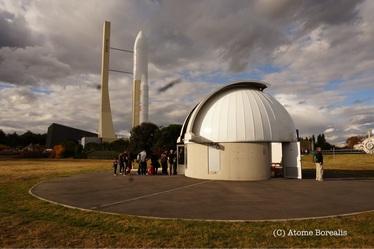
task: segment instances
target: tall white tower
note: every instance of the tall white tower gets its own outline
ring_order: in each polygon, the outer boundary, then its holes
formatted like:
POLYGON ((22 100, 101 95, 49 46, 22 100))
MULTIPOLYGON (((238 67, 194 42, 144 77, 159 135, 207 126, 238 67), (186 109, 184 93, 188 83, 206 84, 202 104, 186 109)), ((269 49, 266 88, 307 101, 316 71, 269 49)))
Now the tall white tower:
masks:
POLYGON ((110 22, 105 21, 103 27, 103 35, 102 58, 101 81, 101 93, 100 112, 99 127, 98 132, 98 136, 102 138, 102 141, 107 141, 115 138, 115 134, 114 129, 111 112, 109 94, 108 86, 109 70, 109 61, 110 39, 110 22))
POLYGON ((144 122, 148 122, 148 88, 149 90, 148 81, 148 48, 147 41, 142 31, 140 31, 137 36, 134 46, 134 56, 133 79, 133 89, 132 112, 132 128, 139 125, 144 122))

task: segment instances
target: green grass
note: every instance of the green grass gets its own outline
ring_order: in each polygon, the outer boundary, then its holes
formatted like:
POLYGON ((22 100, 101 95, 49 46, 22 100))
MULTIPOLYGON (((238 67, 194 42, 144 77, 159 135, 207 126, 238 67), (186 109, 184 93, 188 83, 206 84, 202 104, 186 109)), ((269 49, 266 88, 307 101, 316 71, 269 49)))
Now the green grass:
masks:
MULTIPOLYGON (((368 154, 344 154, 340 155, 323 155, 324 161, 324 172, 327 172, 339 174, 343 174, 353 176, 364 177, 374 179, 374 155, 368 154)), ((315 170, 315 163, 312 162, 312 155, 306 155, 302 157, 302 166, 303 170, 315 170)))
MULTIPOLYGON (((206 247, 349 247, 372 247, 374 243, 374 213, 371 212, 353 216, 312 220, 277 222, 216 222, 150 219, 121 215, 113 215, 67 208, 37 199, 27 192, 37 183, 48 179, 80 173, 112 170, 112 160, 72 160, 66 159, 60 160, 38 159, 28 160, 0 159, 0 248, 71 247, 191 247, 197 248, 206 247), (273 233, 274 229, 283 229, 287 232, 292 229, 297 231, 332 230, 345 230, 348 234, 343 237, 317 236, 307 237, 294 237, 274 238, 273 233)), ((353 167, 360 171, 373 172, 374 155, 361 155, 366 157, 357 157, 357 155, 343 155, 339 164, 334 166, 329 156, 325 156, 325 167, 329 170, 346 170, 355 175, 353 167)), ((305 156, 302 161, 305 169, 313 169, 313 163, 309 163, 312 157, 305 156)))

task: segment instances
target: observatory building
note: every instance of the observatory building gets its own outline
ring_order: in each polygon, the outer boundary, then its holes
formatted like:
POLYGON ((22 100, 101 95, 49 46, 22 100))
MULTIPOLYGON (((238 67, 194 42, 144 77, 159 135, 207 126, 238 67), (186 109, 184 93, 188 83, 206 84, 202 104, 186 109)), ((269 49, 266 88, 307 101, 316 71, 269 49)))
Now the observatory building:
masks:
POLYGON ((189 177, 203 179, 244 181, 257 180, 267 180, 271 178, 271 164, 277 156, 281 158, 284 169, 284 177, 295 178, 301 178, 300 148, 298 144, 295 127, 292 119, 288 112, 279 102, 269 95, 262 91, 271 85, 260 81, 249 80, 229 83, 217 89, 205 97, 190 113, 185 120, 178 141, 178 150, 179 154, 178 163, 178 174, 182 173, 189 177))

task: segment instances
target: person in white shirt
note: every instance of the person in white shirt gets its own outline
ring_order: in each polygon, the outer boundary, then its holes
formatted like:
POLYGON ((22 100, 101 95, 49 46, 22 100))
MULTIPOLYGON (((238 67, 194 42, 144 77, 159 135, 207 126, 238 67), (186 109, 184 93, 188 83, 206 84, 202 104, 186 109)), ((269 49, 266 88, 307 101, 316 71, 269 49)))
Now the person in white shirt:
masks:
POLYGON ((147 171, 147 165, 146 158, 147 154, 145 150, 144 150, 138 154, 137 158, 138 164, 139 162, 140 174, 142 175, 146 175, 147 171))

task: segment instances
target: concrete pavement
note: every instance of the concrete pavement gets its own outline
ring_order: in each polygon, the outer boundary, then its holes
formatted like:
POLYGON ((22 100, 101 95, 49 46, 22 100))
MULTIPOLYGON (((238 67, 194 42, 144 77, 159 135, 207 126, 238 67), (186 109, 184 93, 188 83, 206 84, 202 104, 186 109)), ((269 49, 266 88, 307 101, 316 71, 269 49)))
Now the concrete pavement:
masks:
POLYGON ((273 178, 267 181, 245 182, 203 180, 188 178, 184 176, 168 176, 164 175, 150 176, 131 176, 113 175, 112 171, 74 175, 48 180, 35 185, 29 192, 42 199, 67 206, 88 210, 148 217, 208 220, 223 220, 254 221, 316 218, 342 215, 374 210, 374 200, 373 195, 374 181, 363 178, 325 174, 325 182, 318 182, 314 179, 315 172, 303 172, 304 179, 300 180, 295 179, 273 178))

